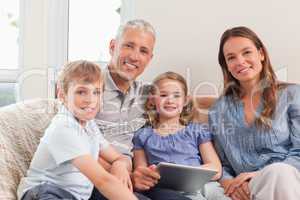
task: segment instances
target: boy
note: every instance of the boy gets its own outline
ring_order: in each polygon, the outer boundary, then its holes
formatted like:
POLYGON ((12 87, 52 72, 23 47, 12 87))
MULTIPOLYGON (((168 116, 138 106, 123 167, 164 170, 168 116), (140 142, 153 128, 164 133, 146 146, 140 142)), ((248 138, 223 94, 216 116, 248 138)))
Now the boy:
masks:
POLYGON ((118 200, 120 199, 137 200, 131 191, 132 187, 129 174, 131 167, 125 157, 113 149, 103 137, 93 120, 100 108, 100 99, 103 86, 100 67, 93 63, 86 61, 76 61, 70 63, 65 66, 59 78, 58 96, 62 104, 58 112, 46 130, 35 153, 26 177, 23 178, 18 188, 18 199, 24 200, 43 199, 58 199, 89 200, 94 185, 106 198, 118 200), (106 171, 97 161, 99 153, 108 162, 112 164, 111 174, 106 171))

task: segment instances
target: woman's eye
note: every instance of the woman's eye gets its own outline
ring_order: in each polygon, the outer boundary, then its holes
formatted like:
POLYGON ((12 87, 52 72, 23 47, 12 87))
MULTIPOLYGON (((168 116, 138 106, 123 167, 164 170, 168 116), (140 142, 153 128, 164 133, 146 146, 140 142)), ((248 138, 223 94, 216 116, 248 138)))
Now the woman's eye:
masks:
POLYGON ((232 56, 231 57, 227 57, 228 62, 229 61, 235 58, 232 56))
POLYGON ((87 92, 83 91, 79 90, 81 91, 77 91, 77 94, 81 95, 85 95, 86 93, 87 92))

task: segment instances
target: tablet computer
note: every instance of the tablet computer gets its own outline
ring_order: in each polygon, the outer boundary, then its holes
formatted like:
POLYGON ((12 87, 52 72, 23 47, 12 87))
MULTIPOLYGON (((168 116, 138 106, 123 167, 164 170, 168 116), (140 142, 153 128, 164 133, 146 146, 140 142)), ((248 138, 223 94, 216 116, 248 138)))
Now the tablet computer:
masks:
POLYGON ((204 169, 199 166, 199 167, 183 165, 163 162, 162 162, 157 165, 157 168, 159 172, 161 177, 158 184, 161 187, 172 189, 180 191, 190 192, 194 192, 203 189, 204 184, 208 183, 215 174, 217 174, 217 171, 206 169, 204 169))

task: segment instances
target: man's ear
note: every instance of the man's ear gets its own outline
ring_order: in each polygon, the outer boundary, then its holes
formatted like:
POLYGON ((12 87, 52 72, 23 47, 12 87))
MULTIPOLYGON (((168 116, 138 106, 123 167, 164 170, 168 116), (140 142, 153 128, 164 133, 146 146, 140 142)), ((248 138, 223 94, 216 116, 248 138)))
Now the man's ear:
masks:
POLYGON ((151 60, 153 57, 153 53, 151 53, 151 60))
POLYGON ((146 103, 146 107, 149 109, 154 109, 155 107, 155 95, 150 93, 147 99, 146 103))
POLYGON ((116 47, 116 40, 114 39, 113 38, 110 42, 109 47, 109 51, 111 56, 112 56, 114 51, 116 47))

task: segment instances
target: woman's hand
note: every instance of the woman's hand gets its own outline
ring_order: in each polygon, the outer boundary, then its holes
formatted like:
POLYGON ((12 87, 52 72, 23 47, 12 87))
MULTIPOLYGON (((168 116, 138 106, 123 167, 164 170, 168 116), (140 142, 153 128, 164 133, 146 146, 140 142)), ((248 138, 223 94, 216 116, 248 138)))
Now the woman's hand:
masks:
POLYGON ((230 197, 234 200, 249 200, 250 198, 250 193, 248 184, 250 179, 257 175, 258 172, 257 171, 255 172, 248 172, 239 174, 238 176, 233 179, 227 179, 220 181, 221 184, 224 189, 225 196, 226 195, 230 197))
POLYGON ((128 170, 127 165, 122 162, 115 161, 112 165, 110 171, 110 173, 119 179, 122 183, 124 185, 131 191, 133 191, 133 188, 130 176, 130 172, 128 170))

